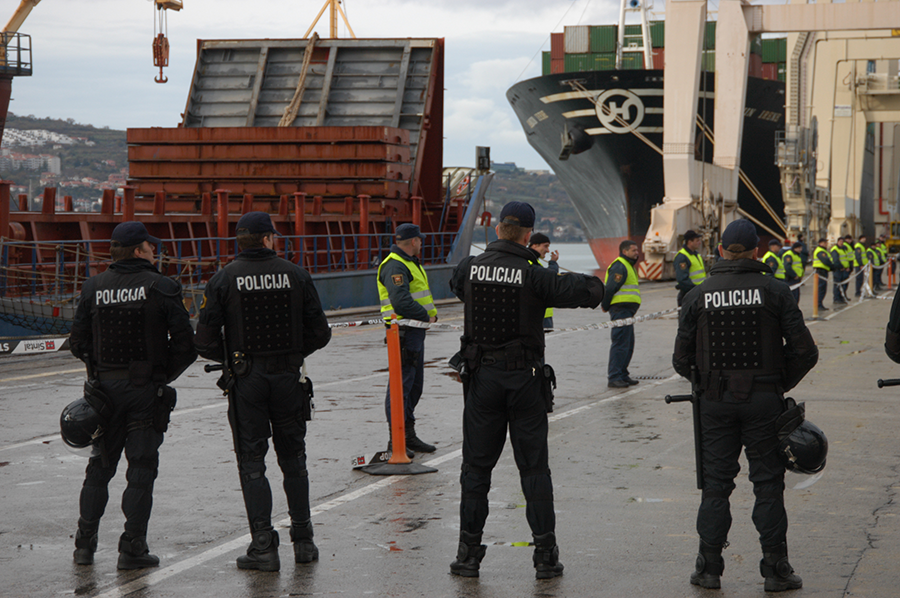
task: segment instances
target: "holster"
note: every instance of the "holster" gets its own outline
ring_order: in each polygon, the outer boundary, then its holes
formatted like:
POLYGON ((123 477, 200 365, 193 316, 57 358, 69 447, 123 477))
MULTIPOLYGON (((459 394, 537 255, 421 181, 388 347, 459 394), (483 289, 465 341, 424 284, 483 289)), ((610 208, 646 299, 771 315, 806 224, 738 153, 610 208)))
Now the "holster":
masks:
POLYGON ((247 376, 250 373, 252 364, 251 360, 242 352, 238 351, 231 352, 230 360, 231 372, 233 376, 240 378, 247 376))
POLYGON ((314 404, 313 400, 314 396, 313 384, 310 378, 306 377, 300 384, 302 393, 303 394, 301 402, 301 415, 304 421, 311 421, 314 408, 314 404))
POLYGON ((463 394, 464 402, 468 393, 470 378, 470 371, 467 360, 463 355, 463 351, 461 350, 453 355, 449 361, 449 366, 456 371, 463 386, 463 394))
POLYGON ((162 385, 158 387, 156 403, 153 416, 153 427, 158 433, 166 433, 170 421, 171 413, 175 408, 177 400, 177 392, 173 387, 166 385, 162 385))
POLYGON ((557 387, 557 383, 555 373, 552 367, 548 364, 544 364, 541 368, 542 380, 542 388, 548 414, 549 413, 553 412, 554 400, 554 391, 557 387))

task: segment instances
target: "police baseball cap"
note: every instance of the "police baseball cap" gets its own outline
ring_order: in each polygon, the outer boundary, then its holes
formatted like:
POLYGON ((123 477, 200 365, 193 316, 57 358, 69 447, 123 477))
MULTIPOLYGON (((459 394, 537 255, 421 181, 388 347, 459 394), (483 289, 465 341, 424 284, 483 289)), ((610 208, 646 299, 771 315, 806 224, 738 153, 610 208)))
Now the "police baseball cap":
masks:
POLYGON ((417 237, 421 239, 425 239, 425 235, 421 233, 420 227, 411 223, 406 223, 398 226, 396 230, 396 239, 399 241, 409 240, 417 237))
POLYGON ((799 249, 803 247, 803 243, 799 242, 800 241, 795 241, 792 245, 792 249, 799 249))
POLYGON ((780 241, 776 239, 772 239, 768 242, 768 246, 780 246, 782 245, 781 241, 780 241))
POLYGON ((529 246, 537 245, 550 242, 548 236, 542 233, 538 232, 531 235, 529 243, 529 246))
POLYGON ((245 214, 240 218, 236 226, 236 231, 240 232, 243 228, 248 234, 276 233, 269 214, 259 211, 253 211, 245 214))
POLYGON ((516 201, 513 201, 506 204, 502 209, 500 216, 501 223, 514 225, 526 228, 533 228, 535 220, 535 212, 532 206, 528 203, 516 201))
POLYGON ((730 223, 726 228, 722 236, 722 244, 725 249, 734 253, 739 253, 751 250, 759 245, 759 238, 757 234, 755 225, 747 219, 738 219, 730 223))
POLYGON ((152 244, 158 244, 161 240, 150 235, 143 223, 136 221, 129 221, 118 224, 114 229, 111 236, 111 240, 117 243, 122 247, 130 247, 142 244, 144 241, 148 241, 152 244))
POLYGON ((689 229, 684 233, 683 237, 684 241, 691 241, 695 239, 702 237, 700 234, 693 230, 689 229))

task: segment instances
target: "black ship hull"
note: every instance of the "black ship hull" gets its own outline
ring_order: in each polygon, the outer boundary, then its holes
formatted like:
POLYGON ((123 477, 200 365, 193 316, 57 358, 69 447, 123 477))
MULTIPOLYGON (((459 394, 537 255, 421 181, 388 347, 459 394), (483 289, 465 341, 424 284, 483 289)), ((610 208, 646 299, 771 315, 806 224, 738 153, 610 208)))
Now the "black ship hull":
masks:
MULTIPOLYGON (((649 226, 652 207, 662 202, 664 191, 663 163, 661 153, 663 130, 663 70, 620 70, 554 74, 520 82, 508 90, 507 96, 523 127, 529 142, 559 177, 578 213, 600 267, 605 268, 618 254, 618 244, 627 237, 642 244, 649 226), (591 147, 566 159, 560 159, 562 132, 567 129, 580 137, 591 147), (600 104, 604 104, 647 139, 653 147, 606 114, 583 93, 572 88, 569 81, 578 81, 600 104)), ((741 153, 741 167, 777 214, 783 214, 783 202, 778 169, 775 163, 775 136, 784 126, 784 83, 749 77, 741 153)), ((701 77, 698 113, 714 132, 714 73, 703 72, 701 77)), ((770 215, 742 183, 737 197, 741 208, 771 228, 778 228, 770 215)), ((711 163, 714 148, 698 129, 696 141, 698 156, 711 163)))

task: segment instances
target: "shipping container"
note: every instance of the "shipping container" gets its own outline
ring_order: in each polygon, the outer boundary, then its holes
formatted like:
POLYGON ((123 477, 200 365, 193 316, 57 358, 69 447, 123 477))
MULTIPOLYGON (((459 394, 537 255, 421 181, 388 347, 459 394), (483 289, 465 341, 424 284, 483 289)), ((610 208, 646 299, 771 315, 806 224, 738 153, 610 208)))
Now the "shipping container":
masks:
POLYGON ((603 26, 592 26, 590 29, 590 52, 594 53, 615 52, 617 43, 617 33, 618 29, 616 25, 607 25, 603 26))
POLYGON ((551 59, 551 74, 557 74, 565 72, 565 63, 564 59, 551 59))
POLYGON ((763 63, 770 63, 772 64, 786 61, 786 38, 762 39, 762 59, 763 63))
POLYGON ((708 21, 706 24, 706 33, 704 49, 709 50, 714 50, 716 46, 715 47, 716 37, 716 21, 708 21))
POLYGON ((701 60, 701 70, 705 71, 714 72, 715 70, 715 50, 707 50, 703 52, 701 60))
POLYGON ((586 54, 569 54, 567 53, 565 57, 565 68, 564 72, 582 72, 594 70, 593 55, 585 53, 586 54))
POLYGON ((546 52, 542 52, 542 76, 547 75, 551 73, 551 57, 550 52, 544 51, 546 52))
POLYGON ((563 60, 565 55, 564 33, 551 33, 551 58, 554 60, 563 60))
POLYGON ((665 63, 665 52, 664 48, 660 47, 653 49, 653 68, 656 69, 663 70, 665 63))
POLYGON ((777 65, 773 63, 763 63, 761 66, 761 71, 759 77, 766 80, 777 80, 777 65))
POLYGON ((565 34, 565 52, 566 56, 573 54, 587 54, 590 50, 590 26, 567 26, 564 28, 565 34))
POLYGON ((625 36, 642 36, 642 30, 641 25, 625 25, 625 36))
POLYGON ((643 52, 631 52, 629 53, 624 53, 622 57, 622 69, 627 70, 644 69, 643 60, 643 52))
POLYGON ((614 70, 616 61, 616 52, 608 52, 606 53, 597 53, 593 54, 594 70, 614 70))
POLYGON ((758 37, 751 41, 750 49, 751 55, 755 55, 760 56, 762 55, 762 39, 758 37))
POLYGON ((665 21, 655 21, 650 23, 650 28, 652 44, 653 48, 663 48, 665 45, 665 21))

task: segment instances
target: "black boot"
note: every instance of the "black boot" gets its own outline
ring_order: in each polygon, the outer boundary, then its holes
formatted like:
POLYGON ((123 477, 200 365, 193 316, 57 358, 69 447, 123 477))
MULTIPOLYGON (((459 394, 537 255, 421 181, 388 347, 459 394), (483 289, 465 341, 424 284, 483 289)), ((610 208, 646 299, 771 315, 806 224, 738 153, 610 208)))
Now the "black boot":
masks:
POLYGON ((802 579, 796 575, 788 560, 786 542, 774 547, 762 547, 763 558, 760 562, 760 572, 765 579, 764 590, 771 592, 777 592, 802 588, 802 579))
POLYGON ((559 551, 556 541, 555 533, 549 532, 542 535, 533 535, 535 548, 533 559, 537 579, 547 579, 562 576, 564 567, 559 561, 559 551))
POLYGON ((313 541, 313 526, 310 520, 298 523, 292 521, 290 532, 290 537, 293 544, 295 563, 308 563, 318 560, 319 553, 317 548, 313 541))
POLYGON ((690 581, 691 584, 711 589, 719 589, 721 586, 720 577, 724 570, 724 560, 722 556, 722 551, 725 545, 714 545, 708 544, 701 539, 700 544, 699 553, 696 560, 696 570, 691 574, 690 581))
MULTIPOLYGON (((389 441, 387 447, 387 452, 391 453, 393 452, 392 445, 392 428, 389 422, 389 441)), ((407 444, 406 449, 406 455, 408 459, 414 458, 414 453, 407 444)))
POLYGON ((151 567, 155 567, 159 565, 159 559, 156 555, 149 554, 149 551, 145 536, 133 537, 128 532, 124 532, 120 538, 119 545, 119 556, 117 564, 117 569, 122 570, 130 570, 151 567))
POLYGON ((416 436, 415 425, 413 421, 407 421, 405 426, 406 442, 407 448, 417 452, 432 453, 436 451, 436 447, 423 441, 416 436))
POLYGON ((486 553, 486 545, 481 545, 482 533, 472 534, 461 531, 456 559, 450 566, 451 573, 455 575, 466 577, 479 577, 479 572, 480 564, 486 553))
POLYGON ((237 558, 236 562, 239 569, 247 569, 263 571, 278 571, 280 567, 280 561, 278 552, 279 540, 278 533, 269 525, 264 528, 252 532, 252 540, 246 554, 237 558))
POLYGON ((98 525, 88 525, 81 519, 79 519, 79 525, 75 537, 75 550, 73 555, 75 563, 79 565, 92 565, 94 560, 94 553, 96 552, 98 544, 98 525))

